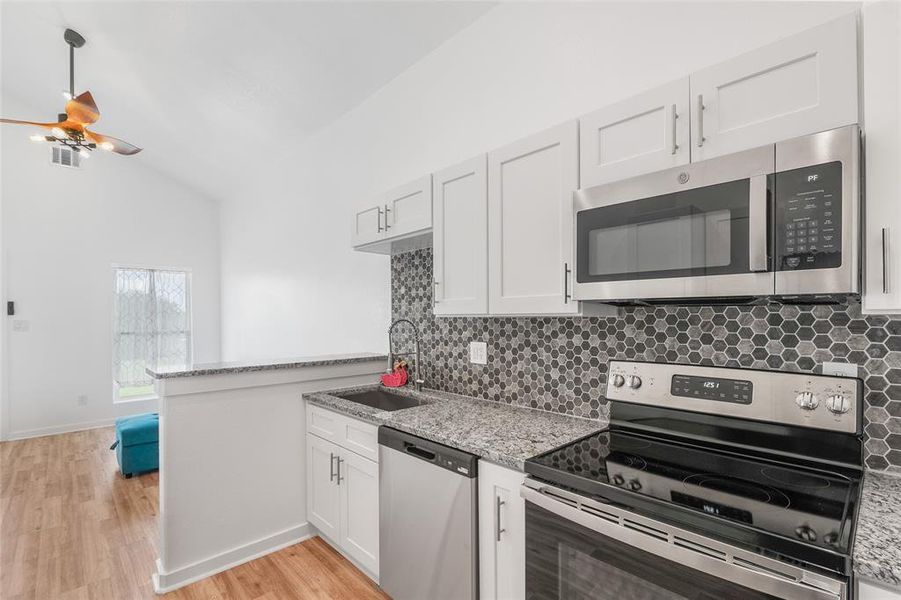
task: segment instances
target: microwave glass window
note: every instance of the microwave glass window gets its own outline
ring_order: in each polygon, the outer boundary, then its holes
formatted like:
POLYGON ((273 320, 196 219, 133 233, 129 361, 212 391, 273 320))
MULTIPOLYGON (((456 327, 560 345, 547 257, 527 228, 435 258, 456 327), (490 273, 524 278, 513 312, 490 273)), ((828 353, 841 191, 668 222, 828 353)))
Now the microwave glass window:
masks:
POLYGON ((728 266, 731 260, 731 211, 726 209, 707 212, 693 212, 687 215, 589 231, 589 274, 594 275, 607 275, 625 272, 640 273, 728 266))
POLYGON ((841 244, 842 220, 842 168, 840 161, 776 173, 775 181, 775 233, 776 263, 778 271, 801 270, 839 267, 842 263, 841 244))
POLYGON ((580 211, 576 218, 577 252, 577 277, 579 282, 598 282, 748 273, 749 207, 750 181, 745 179, 663 195, 607 205, 580 211))

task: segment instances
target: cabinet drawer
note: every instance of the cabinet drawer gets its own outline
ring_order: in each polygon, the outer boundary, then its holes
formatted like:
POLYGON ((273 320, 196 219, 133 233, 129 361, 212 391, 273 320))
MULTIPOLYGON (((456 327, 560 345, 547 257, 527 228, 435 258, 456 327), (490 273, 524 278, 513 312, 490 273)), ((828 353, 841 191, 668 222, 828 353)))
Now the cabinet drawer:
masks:
POLYGON ((374 461, 378 462, 378 426, 320 407, 308 404, 306 413, 307 419, 306 431, 332 442, 359 455, 374 461))

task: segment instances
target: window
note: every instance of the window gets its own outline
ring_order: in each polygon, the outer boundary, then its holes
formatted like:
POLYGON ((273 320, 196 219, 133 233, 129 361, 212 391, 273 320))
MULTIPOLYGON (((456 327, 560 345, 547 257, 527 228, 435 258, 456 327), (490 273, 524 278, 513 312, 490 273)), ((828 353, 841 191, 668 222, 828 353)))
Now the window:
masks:
POLYGON ((152 379, 146 373, 145 368, 184 368, 191 362, 191 346, 190 274, 183 271, 116 267, 115 272, 115 287, 113 345, 113 381, 116 400, 125 401, 145 398, 154 394, 152 379))

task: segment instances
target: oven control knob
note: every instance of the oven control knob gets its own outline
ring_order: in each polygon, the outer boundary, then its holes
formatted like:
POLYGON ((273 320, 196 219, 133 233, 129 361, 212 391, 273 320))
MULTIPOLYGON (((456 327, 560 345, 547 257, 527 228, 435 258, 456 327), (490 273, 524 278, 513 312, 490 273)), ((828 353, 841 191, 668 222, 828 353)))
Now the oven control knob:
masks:
POLYGON ((623 375, 619 374, 615 374, 612 378, 612 385, 617 388, 621 387, 625 384, 625 379, 623 375))
POLYGON ((629 483, 629 488, 633 491, 638 491, 642 489, 642 485, 638 479, 632 479, 629 483))
POLYGON ((618 474, 613 476, 613 483, 618 486, 622 486, 625 482, 624 477, 618 474))
POLYGON ((797 405, 804 410, 815 410, 819 404, 819 401, 813 393, 808 391, 806 391, 798 394, 795 400, 797 405))
POLYGON ((817 540, 817 535, 815 530, 805 524, 796 528, 795 532, 797 536, 801 539, 806 541, 813 542, 817 540))
POLYGON ((847 413, 850 409, 850 401, 844 396, 840 394, 829 395, 826 401, 827 408, 834 414, 842 414, 847 413))
POLYGON ((833 531, 825 535, 823 540, 826 544, 833 545, 838 541, 838 533, 833 531))
POLYGON ((632 375, 627 378, 627 383, 630 388, 634 389, 638 389, 642 385, 642 381, 640 377, 636 375, 632 375))

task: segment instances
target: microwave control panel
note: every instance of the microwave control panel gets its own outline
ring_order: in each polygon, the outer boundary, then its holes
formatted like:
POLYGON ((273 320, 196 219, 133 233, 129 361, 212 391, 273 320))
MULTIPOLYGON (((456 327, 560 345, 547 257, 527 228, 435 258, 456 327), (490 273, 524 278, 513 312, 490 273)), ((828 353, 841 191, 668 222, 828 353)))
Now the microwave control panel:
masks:
POLYGON ((775 262, 777 270, 782 271, 809 269, 832 268, 841 266, 842 212, 842 163, 837 161, 828 163, 776 173, 774 191, 775 262))

